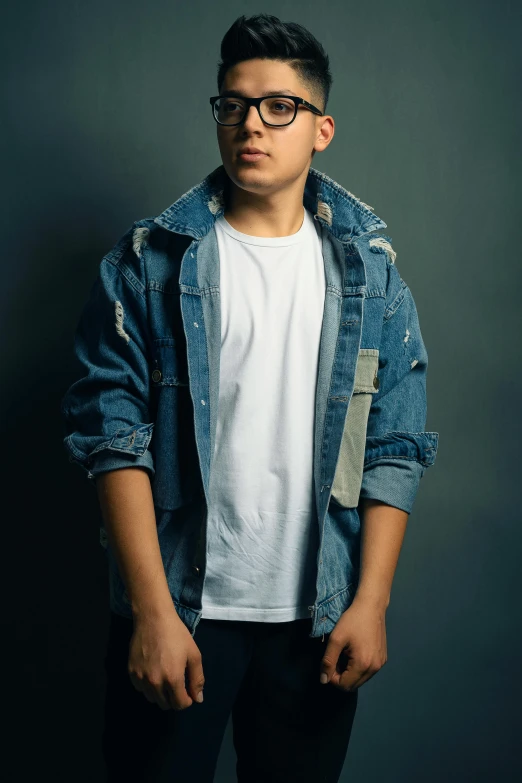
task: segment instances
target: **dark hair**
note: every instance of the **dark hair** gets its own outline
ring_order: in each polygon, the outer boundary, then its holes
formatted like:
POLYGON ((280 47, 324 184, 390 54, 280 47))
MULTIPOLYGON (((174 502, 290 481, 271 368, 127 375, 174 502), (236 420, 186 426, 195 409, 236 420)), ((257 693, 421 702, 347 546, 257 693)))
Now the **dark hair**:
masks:
POLYGON ((220 92, 228 69, 240 62, 255 58, 263 58, 286 61, 298 74, 301 79, 307 86, 312 96, 311 102, 325 114, 332 81, 332 76, 329 69, 329 58, 322 46, 308 30, 299 24, 291 22, 282 22, 278 17, 267 14, 258 14, 248 18, 243 15, 238 17, 222 39, 220 52, 221 60, 218 66, 217 84, 220 92))

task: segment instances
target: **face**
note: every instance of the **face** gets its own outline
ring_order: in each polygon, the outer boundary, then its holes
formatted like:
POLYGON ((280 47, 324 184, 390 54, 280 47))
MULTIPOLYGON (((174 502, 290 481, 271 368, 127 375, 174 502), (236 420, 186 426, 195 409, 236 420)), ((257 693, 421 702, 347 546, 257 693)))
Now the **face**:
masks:
MULTIPOLYGON (((255 106, 251 106, 241 125, 227 127, 216 124, 218 141, 223 165, 230 179, 239 187, 252 193, 267 194, 274 192, 306 175, 311 164, 312 150, 322 151, 330 142, 334 133, 334 124, 332 116, 320 116, 300 105, 295 119, 290 125, 279 127, 268 126, 261 119, 255 106), (256 159, 245 159, 240 156, 241 149, 248 146, 256 147, 266 154, 256 159)), ((228 90, 236 90, 246 97, 259 97, 276 90, 282 94, 288 94, 303 98, 321 110, 321 106, 299 79, 297 74, 287 63, 264 59, 254 59, 239 63, 227 71, 221 92, 228 90)))

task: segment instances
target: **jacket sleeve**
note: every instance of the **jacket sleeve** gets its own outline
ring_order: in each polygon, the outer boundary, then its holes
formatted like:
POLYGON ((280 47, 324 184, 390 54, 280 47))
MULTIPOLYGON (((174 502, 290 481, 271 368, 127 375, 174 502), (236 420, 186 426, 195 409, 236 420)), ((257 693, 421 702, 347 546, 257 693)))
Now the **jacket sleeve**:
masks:
POLYGON ((363 475, 360 497, 378 500, 410 513, 425 469, 434 463, 438 446, 438 432, 425 432, 427 409, 426 383, 428 356, 422 337, 415 303, 411 292, 392 262, 388 261, 388 283, 379 357, 378 390, 374 395, 369 413, 363 475))
POLYGON ((98 274, 82 312, 74 336, 74 356, 79 367, 78 376, 62 398, 61 411, 65 429, 64 445, 70 461, 81 466, 92 480, 102 472, 127 467, 142 467, 154 475, 153 459, 149 447, 154 425, 150 420, 149 389, 149 338, 145 286, 140 280, 140 259, 133 250, 133 225, 100 263, 98 274))

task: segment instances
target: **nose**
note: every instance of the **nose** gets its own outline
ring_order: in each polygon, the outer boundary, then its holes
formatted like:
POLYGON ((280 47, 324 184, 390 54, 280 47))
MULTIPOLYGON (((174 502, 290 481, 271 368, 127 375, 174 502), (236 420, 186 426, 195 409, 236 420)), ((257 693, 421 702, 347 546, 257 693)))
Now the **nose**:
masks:
POLYGON ((254 106, 250 106, 247 111, 243 119, 242 124, 246 127, 263 127, 263 123, 257 108, 254 106))

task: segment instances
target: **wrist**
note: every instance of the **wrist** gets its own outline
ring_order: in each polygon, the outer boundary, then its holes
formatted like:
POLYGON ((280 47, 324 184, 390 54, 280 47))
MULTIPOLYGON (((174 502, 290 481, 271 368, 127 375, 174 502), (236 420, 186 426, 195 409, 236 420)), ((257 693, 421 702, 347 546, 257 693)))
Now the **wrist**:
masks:
POLYGON ((358 589, 355 595, 353 602, 376 610, 384 611, 388 608, 390 601, 390 593, 383 593, 362 589, 358 589))
POLYGON ((145 597, 134 597, 130 602, 133 619, 138 621, 144 618, 151 619, 160 619, 164 616, 171 615, 173 611, 177 617, 177 613, 170 593, 158 597, 151 597, 150 595, 145 597))

